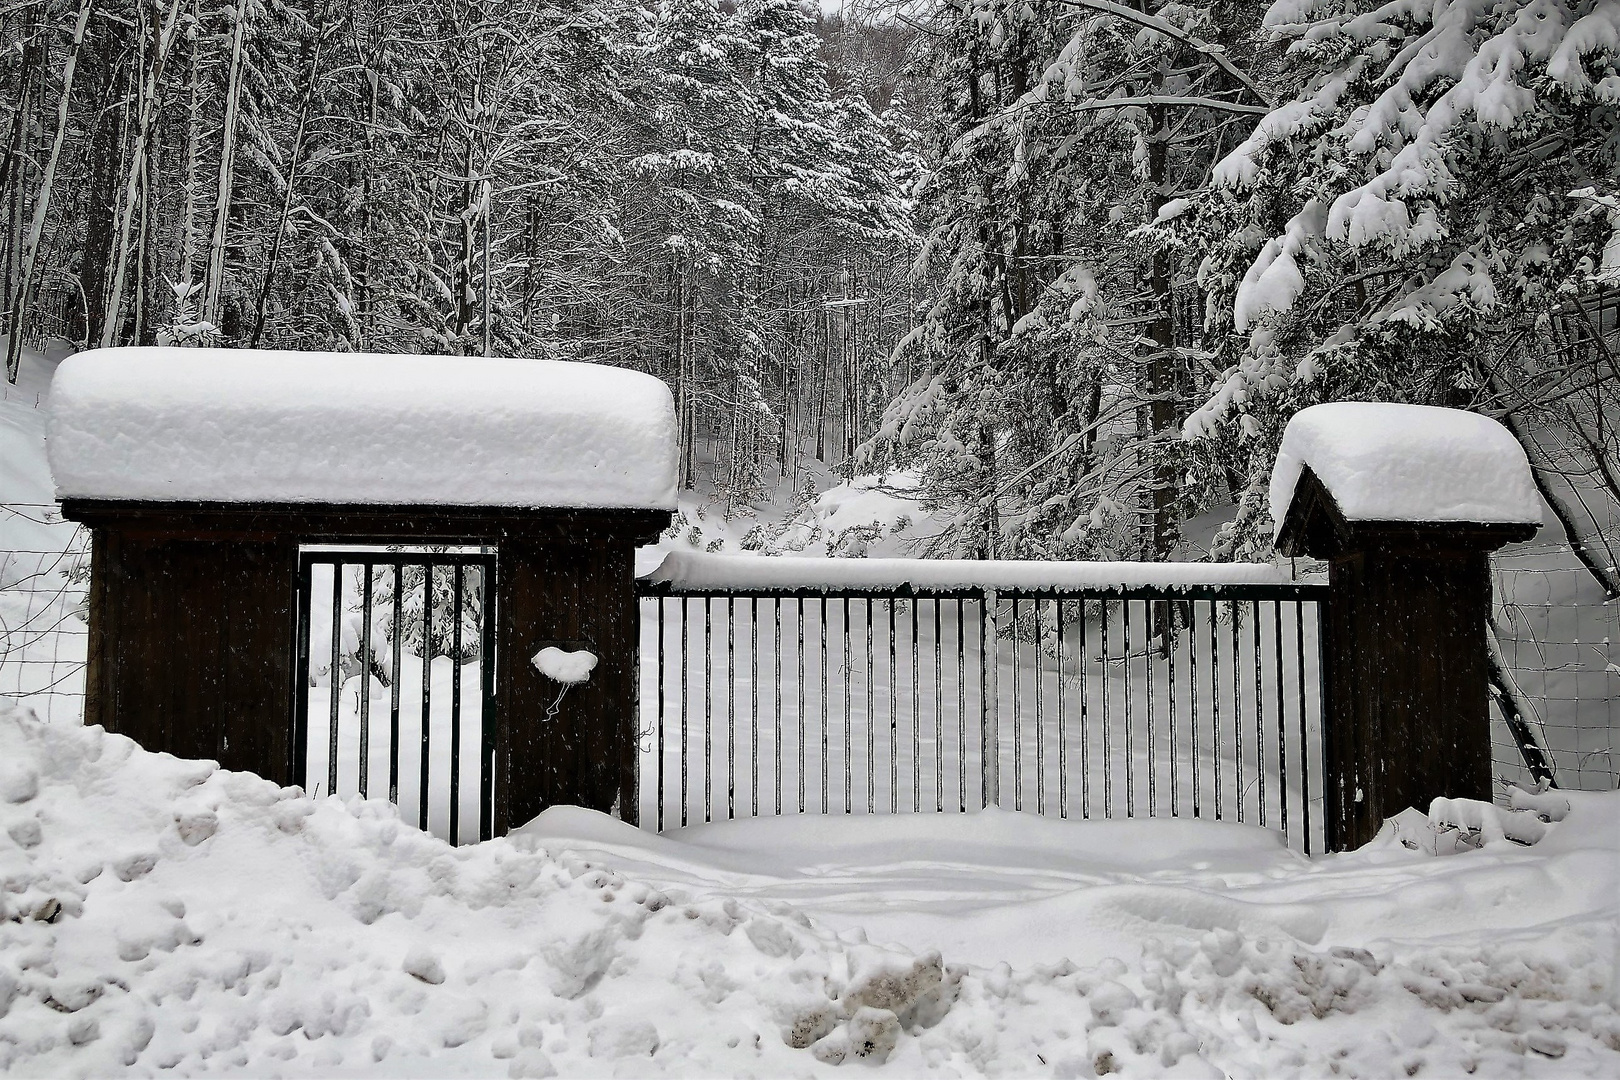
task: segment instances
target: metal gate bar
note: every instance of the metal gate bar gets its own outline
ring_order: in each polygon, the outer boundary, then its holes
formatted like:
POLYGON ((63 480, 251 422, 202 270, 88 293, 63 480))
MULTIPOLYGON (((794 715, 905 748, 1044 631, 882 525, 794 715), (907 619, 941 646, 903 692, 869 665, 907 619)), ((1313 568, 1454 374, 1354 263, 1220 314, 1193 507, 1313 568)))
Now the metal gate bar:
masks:
POLYGON ((492 836, 494 723, 495 553, 314 549, 300 552, 294 706, 294 772, 298 785, 310 787, 312 700, 319 693, 325 727, 320 774, 327 794, 371 796, 374 767, 373 681, 386 686, 387 796, 405 819, 454 843, 468 842, 463 816, 464 782, 476 783, 476 840, 492 836), (478 666, 476 752, 464 762, 467 704, 462 686, 471 648, 478 666), (447 716, 435 714, 434 660, 449 658, 447 716), (416 747, 415 792, 401 792, 402 757, 407 739, 416 747), (420 711, 402 708, 402 686, 408 674, 416 674, 420 711), (408 658, 405 640, 414 632, 418 657, 408 658), (435 727, 448 737, 446 749, 435 748, 435 727), (330 637, 316 657, 316 638, 323 629, 330 637), (356 747, 351 768, 344 751, 352 739, 356 747), (445 604, 438 593, 447 584, 450 600, 445 604), (407 619, 406 610, 417 603, 421 611, 407 619), (386 648, 377 648, 377 637, 387 637, 386 648), (317 685, 323 674, 327 683, 323 694, 317 685))

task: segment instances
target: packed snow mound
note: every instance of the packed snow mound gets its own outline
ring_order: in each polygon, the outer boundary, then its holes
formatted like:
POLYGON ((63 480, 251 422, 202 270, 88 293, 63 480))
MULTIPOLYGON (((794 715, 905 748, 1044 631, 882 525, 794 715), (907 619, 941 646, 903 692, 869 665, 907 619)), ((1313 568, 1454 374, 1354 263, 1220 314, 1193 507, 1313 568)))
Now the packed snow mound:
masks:
POLYGON ((792 913, 727 901, 690 904, 534 842, 499 840, 457 849, 401 823, 387 802, 317 800, 250 775, 152 753, 100 729, 42 724, 0 703, 0 1075, 109 1075, 126 1069, 205 1073, 508 1075, 789 1075, 817 1064, 804 1048, 833 1035, 841 1057, 877 1059, 946 1010, 954 979, 939 959, 835 938, 792 913))
POLYGON ((597 508, 674 508, 676 497, 676 444, 673 402, 667 386, 649 375, 607 366, 557 361, 215 349, 119 348, 81 352, 61 364, 51 385, 47 448, 58 497, 163 501, 473 505, 597 508))
POLYGON ((1270 482, 1270 510, 1279 533, 1302 471, 1308 466, 1324 485, 1347 521, 1513 523, 1540 524, 1541 504, 1524 450, 1507 429, 1491 418, 1460 410, 1390 403, 1342 402, 1312 406, 1295 414, 1287 425, 1270 482))
MULTIPOLYGON (((1041 963, 966 967, 933 950, 872 945, 857 928, 835 933, 769 893, 769 866, 727 862, 724 837, 684 844, 584 811, 559 807, 513 837, 456 849, 400 823, 388 803, 315 799, 249 775, 147 752, 99 729, 42 724, 0 703, 0 1074, 15 1075, 211 1074, 604 1076, 826 1075, 853 1066, 904 1075, 1506 1075, 1614 1075, 1620 1043, 1613 998, 1616 796, 1568 796, 1573 810, 1538 843, 1432 859, 1393 843, 1352 855, 1343 874, 1291 856, 1293 869, 1237 839, 1184 870, 1197 887, 1175 886, 1162 867, 1135 880, 1070 881, 1093 932, 1150 927, 1139 949, 1083 966, 1050 951, 1041 963), (1318 917, 1306 938, 1268 921, 1270 905, 1226 894, 1267 888, 1287 908, 1360 905, 1363 932, 1318 917), (630 845, 688 876, 680 885, 610 865, 594 848, 630 845), (1536 934, 1479 930, 1539 921, 1536 934), (1403 940, 1383 938, 1393 911, 1403 940)), ((1025 907, 1010 893, 1002 904, 1037 939, 1062 924, 1051 906, 1025 907)), ((830 842, 820 858, 823 896, 860 890, 830 842)), ((828 834, 865 830, 860 819, 819 819, 828 834)), ((1171 837, 1178 822, 1140 823, 1171 837)), ((1086 823, 1042 823, 1086 835, 1086 823)))

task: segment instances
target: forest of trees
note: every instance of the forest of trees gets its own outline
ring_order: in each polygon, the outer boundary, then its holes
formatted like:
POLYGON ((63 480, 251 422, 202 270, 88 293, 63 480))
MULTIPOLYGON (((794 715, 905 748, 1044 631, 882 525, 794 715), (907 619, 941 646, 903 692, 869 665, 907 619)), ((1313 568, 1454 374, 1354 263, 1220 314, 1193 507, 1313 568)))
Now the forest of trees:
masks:
POLYGON ((793 0, 219 0, 19 0, 2 7, 0 321, 10 328, 9 372, 22 342, 56 334, 87 345, 159 343, 558 357, 627 365, 661 375, 677 393, 686 483, 713 489, 729 512, 784 485, 798 491, 809 458, 844 473, 915 469, 930 508, 949 523, 931 551, 992 557, 1166 558, 1179 548, 1182 522, 1211 507, 1237 504, 1213 555, 1252 556, 1270 541, 1263 486, 1286 417, 1320 399, 1377 398, 1478 408, 1510 423, 1589 568, 1619 596, 1620 434, 1620 0, 852 0, 834 12, 793 0))

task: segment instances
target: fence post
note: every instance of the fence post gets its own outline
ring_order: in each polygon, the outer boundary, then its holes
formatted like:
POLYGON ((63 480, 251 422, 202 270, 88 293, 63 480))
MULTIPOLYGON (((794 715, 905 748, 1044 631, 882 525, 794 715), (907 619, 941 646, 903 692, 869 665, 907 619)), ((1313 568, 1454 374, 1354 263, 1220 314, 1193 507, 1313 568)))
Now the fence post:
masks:
POLYGON ((1330 593, 1323 622, 1325 822, 1328 849, 1345 850, 1369 842, 1386 819, 1411 805, 1425 811, 1435 796, 1491 799, 1487 626, 1492 598, 1487 553, 1507 543, 1528 540, 1539 526, 1540 507, 1522 448, 1495 420, 1454 410, 1372 403, 1339 403, 1306 409, 1291 420, 1271 483, 1278 552, 1322 558, 1329 562, 1330 593))

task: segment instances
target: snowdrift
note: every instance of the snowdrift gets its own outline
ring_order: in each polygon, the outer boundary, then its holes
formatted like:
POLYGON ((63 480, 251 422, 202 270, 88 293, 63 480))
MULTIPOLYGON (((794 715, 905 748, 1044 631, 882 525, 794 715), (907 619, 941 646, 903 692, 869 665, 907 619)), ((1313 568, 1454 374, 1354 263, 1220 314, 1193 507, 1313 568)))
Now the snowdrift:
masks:
MULTIPOLYGON (((864 1064, 903 1074, 1126 1075, 1398 1075, 1613 1075, 1620 1060, 1614 977, 1620 796, 1587 795, 1532 848, 1503 842, 1443 859, 1408 850, 1394 835, 1359 853, 1313 862, 1246 844, 1212 848, 1175 881, 1141 863, 1112 875, 1129 903, 1093 912, 1138 914, 1139 946, 1083 968, 1057 954, 1021 967, 960 965, 932 951, 872 945, 858 929, 833 930, 772 895, 771 872, 717 826, 688 844, 573 811, 511 838, 457 850, 400 824, 387 804, 321 800, 204 763, 151 754, 99 729, 43 724, 9 707, 0 714, 0 1071, 13 1075, 100 1075, 173 1069, 175 1075, 808 1075, 864 1064), (1293 934, 1267 918, 1265 903, 1325 907, 1293 934), (612 851, 639 837, 639 872, 615 870, 612 851)), ((820 819, 821 851, 800 850, 798 864, 828 873, 850 819, 820 819)), ((1181 823, 1139 823, 1141 845, 1155 845, 1154 830, 1188 848, 1181 823)), ((1060 866, 1077 898, 1094 884, 1060 866)), ((875 862, 866 887, 882 888, 875 862)))

